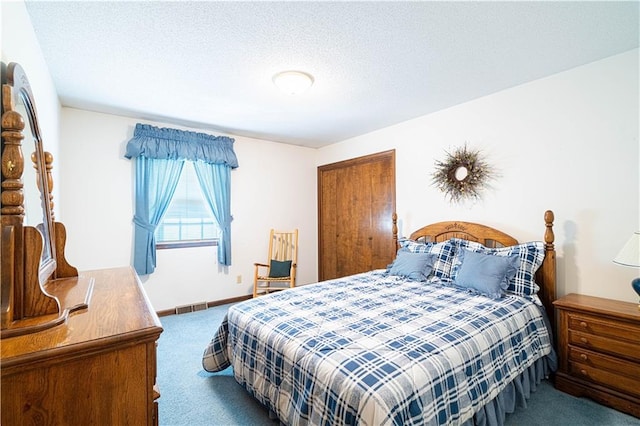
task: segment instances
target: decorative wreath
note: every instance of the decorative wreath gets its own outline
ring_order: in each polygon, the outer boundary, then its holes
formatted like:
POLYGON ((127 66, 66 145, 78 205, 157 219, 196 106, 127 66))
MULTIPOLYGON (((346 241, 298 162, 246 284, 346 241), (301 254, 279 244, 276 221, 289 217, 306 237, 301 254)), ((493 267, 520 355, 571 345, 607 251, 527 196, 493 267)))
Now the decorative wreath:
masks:
POLYGON ((455 203, 470 199, 475 200, 480 198, 481 192, 493 178, 494 173, 492 168, 483 158, 480 151, 469 149, 466 144, 464 146, 453 151, 452 153, 445 151, 447 157, 442 161, 435 160, 435 170, 432 175, 432 184, 441 190, 450 201, 455 203))

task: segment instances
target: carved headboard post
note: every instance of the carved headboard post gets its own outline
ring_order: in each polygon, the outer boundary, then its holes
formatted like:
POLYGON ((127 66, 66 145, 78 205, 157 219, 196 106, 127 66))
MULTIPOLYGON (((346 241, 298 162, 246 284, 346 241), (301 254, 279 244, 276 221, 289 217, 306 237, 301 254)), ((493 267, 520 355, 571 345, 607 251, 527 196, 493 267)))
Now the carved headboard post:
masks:
POLYGON ((545 227, 544 239, 545 247, 545 257, 542 265, 537 273, 537 279, 542 284, 540 297, 545 308, 550 321, 553 327, 555 327, 554 311, 553 302, 556 298, 556 287, 557 283, 556 268, 556 253, 554 243, 555 238, 553 228, 554 214, 551 210, 547 210, 544 215, 545 227))
POLYGON ((392 230, 393 238, 394 250, 395 252, 398 248, 398 234, 397 217, 397 213, 394 212, 392 215, 392 230))

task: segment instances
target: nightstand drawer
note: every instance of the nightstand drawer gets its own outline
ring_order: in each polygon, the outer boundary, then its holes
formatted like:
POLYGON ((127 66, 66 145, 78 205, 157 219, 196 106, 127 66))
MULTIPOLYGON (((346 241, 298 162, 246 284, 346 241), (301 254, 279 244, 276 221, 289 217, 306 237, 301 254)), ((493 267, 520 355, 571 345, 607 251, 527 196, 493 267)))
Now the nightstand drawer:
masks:
POLYGON ((569 360, 573 362, 585 365, 594 368, 606 370, 629 377, 637 383, 638 392, 640 392, 640 367, 636 362, 628 361, 622 359, 605 355, 587 350, 577 347, 569 346, 569 360))
POLYGON ((615 389, 629 395, 632 395, 636 397, 640 396, 640 390, 638 386, 638 380, 622 374, 618 374, 611 371, 596 368, 596 367, 576 362, 570 361, 569 364, 569 373, 574 376, 605 386, 608 388, 615 389))
POLYGON ((577 346, 612 355, 626 358, 631 360, 640 361, 640 353, 637 344, 620 340, 603 337, 596 335, 569 330, 568 335, 568 343, 571 345, 577 346))
POLYGON ((569 329, 587 333, 594 335, 616 339, 621 339, 636 344, 640 344, 640 327, 632 324, 626 324, 619 322, 612 322, 608 320, 590 316, 570 313, 568 314, 569 324, 569 329))

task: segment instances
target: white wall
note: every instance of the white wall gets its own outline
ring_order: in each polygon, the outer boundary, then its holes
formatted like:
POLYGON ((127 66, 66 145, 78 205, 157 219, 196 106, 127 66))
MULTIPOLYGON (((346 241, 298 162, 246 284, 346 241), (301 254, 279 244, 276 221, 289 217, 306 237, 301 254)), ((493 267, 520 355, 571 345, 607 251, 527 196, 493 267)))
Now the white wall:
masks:
POLYGON ((611 261, 634 231, 640 229, 639 196, 639 126, 638 49, 558 74, 320 149, 317 161, 319 165, 394 148, 396 152, 397 209, 402 233, 406 235, 425 224, 442 220, 467 220, 493 225, 510 233, 521 241, 542 239, 544 230, 543 214, 548 208, 555 212, 556 247, 558 251, 559 295, 575 292, 637 302, 637 297, 630 287, 630 281, 639 275, 638 269, 617 266, 611 261), (499 170, 499 177, 481 201, 475 204, 451 205, 431 183, 434 161, 467 141, 469 147, 483 150, 487 160, 499 170))
MULTIPOLYGON (((0 5, 1 25, 1 60, 6 65, 12 62, 20 64, 26 74, 32 89, 38 114, 40 128, 43 141, 45 145, 45 149, 53 154, 55 159, 58 155, 59 137, 60 103, 47 66, 33 29, 25 4, 21 1, 1 1, 0 5)), ((54 182, 58 179, 59 173, 55 168, 53 174, 54 182)))
MULTIPOLYGON (((221 300, 249 294, 252 290, 253 262, 266 262, 269 229, 273 227, 283 229, 298 228, 300 233, 298 284, 304 284, 317 281, 317 212, 315 190, 315 150, 250 138, 235 137, 234 147, 241 166, 232 171, 232 267, 218 268, 215 248, 208 247, 173 250, 158 250, 156 272, 141 278, 155 310, 162 310, 196 302, 221 300), (237 275, 242 275, 242 284, 236 284, 237 275)), ((203 131, 131 118, 68 108, 62 108, 61 160, 58 165, 63 171, 61 186, 65 189, 57 198, 64 207, 64 221, 68 232, 66 256, 70 263, 82 270, 130 265, 132 253, 133 179, 133 162, 124 158, 126 142, 132 137, 135 124, 141 122, 158 126, 203 131)))

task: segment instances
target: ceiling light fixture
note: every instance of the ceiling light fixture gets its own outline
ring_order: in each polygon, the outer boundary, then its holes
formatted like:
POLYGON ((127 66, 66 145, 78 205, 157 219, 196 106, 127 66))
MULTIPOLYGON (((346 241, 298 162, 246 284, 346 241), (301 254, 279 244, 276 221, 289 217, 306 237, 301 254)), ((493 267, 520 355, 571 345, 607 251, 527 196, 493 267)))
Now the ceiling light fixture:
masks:
POLYGON ((292 95, 300 94, 307 90, 312 86, 314 79, 310 74, 300 71, 284 71, 273 75, 273 83, 283 92, 292 95))

